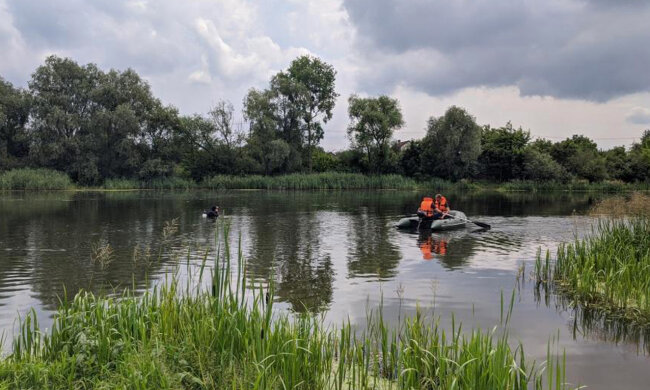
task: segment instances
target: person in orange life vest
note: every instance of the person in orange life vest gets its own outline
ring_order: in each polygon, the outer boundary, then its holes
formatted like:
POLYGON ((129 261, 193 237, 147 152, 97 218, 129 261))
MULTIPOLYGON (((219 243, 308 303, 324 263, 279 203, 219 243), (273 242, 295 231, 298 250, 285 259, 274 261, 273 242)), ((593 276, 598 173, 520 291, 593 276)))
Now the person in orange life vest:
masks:
POLYGON ((433 219, 443 219, 448 218, 450 208, 446 198, 440 194, 437 194, 433 203, 433 219))
POLYGON ((434 200, 431 196, 427 196, 423 198, 423 199, 417 213, 420 218, 432 218, 434 214, 434 207, 433 209, 434 200))

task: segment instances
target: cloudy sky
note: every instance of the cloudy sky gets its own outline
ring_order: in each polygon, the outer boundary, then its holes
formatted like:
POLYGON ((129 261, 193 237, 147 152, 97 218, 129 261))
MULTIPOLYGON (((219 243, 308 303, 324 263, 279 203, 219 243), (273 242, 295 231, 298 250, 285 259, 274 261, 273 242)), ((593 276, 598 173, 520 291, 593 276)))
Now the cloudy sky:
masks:
POLYGON ((423 136, 426 118, 441 115, 450 104, 468 108, 480 124, 503 125, 508 121, 529 130, 535 136, 556 140, 578 133, 593 137, 602 148, 633 143, 650 124, 650 1, 644 0, 177 0, 46 0, 0 0, 0 76, 19 86, 26 86, 32 72, 50 54, 70 57, 81 63, 93 62, 103 68, 134 69, 151 83, 154 93, 166 103, 175 105, 184 113, 205 113, 218 99, 228 99, 238 106, 249 87, 264 88, 272 74, 286 67, 294 57, 310 52, 333 64, 337 70, 337 90, 341 95, 332 121, 327 126, 323 145, 330 150, 346 147, 347 97, 354 92, 364 95, 389 94, 400 99, 407 125, 395 135, 402 140, 423 136))

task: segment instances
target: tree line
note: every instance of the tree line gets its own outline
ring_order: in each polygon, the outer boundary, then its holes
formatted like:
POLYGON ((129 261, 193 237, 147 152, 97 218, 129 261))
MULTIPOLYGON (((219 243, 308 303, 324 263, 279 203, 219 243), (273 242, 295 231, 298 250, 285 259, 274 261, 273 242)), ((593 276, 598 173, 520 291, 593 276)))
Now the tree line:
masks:
POLYGON ((207 114, 181 115, 175 107, 164 104, 154 96, 148 83, 131 69, 103 71, 93 64, 81 65, 70 59, 50 56, 32 75, 27 88, 17 88, 0 77, 0 171, 26 167, 43 167, 64 172, 81 185, 99 185, 106 179, 121 178, 146 180, 175 176, 198 181, 217 174, 237 175, 254 174, 274 175, 287 173, 336 171, 375 174, 395 173, 417 178, 436 177, 453 180, 459 179, 561 181, 580 179, 591 181, 616 180, 631 182, 650 180, 650 130, 645 131, 640 141, 630 148, 620 147, 600 151, 595 142, 579 134, 559 142, 532 138, 529 131, 514 127, 509 123, 502 127, 479 126, 474 117, 460 107, 450 107, 441 117, 430 117, 426 124, 426 135, 421 139, 402 142, 393 139, 404 123, 399 101, 388 96, 369 97, 349 96, 348 103, 350 149, 329 153, 320 146, 326 123, 331 120, 338 95, 335 89, 336 70, 330 65, 314 56, 298 56, 287 69, 273 75, 265 89, 250 89, 243 100, 244 123, 235 120, 235 111, 231 102, 219 101, 207 114))

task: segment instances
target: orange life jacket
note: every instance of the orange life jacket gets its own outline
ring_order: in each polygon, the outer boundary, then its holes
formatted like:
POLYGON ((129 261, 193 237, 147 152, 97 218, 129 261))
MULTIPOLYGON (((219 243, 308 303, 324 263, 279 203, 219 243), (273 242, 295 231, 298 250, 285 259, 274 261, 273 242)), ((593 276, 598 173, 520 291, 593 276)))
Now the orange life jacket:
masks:
POLYGON ((433 198, 428 197, 424 197, 422 201, 420 206, 419 211, 424 212, 426 216, 433 216, 434 209, 432 207, 434 201, 433 198))
POLYGON ((435 199, 435 208, 441 211, 441 212, 445 212, 449 210, 447 201, 445 197, 443 196, 441 196, 440 200, 435 199))

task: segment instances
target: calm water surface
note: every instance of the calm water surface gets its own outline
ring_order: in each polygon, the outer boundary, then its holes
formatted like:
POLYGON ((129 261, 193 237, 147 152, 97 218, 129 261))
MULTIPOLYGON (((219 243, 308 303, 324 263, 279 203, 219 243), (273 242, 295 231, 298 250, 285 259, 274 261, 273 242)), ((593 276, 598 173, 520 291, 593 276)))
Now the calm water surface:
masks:
POLYGON ((650 362, 640 336, 633 331, 578 314, 553 297, 539 296, 529 278, 538 248, 554 250, 561 243, 587 233, 594 220, 584 214, 596 197, 588 195, 480 194, 448 193, 452 207, 463 211, 470 217, 494 226, 487 233, 473 229, 428 235, 396 231, 392 226, 401 216, 414 212, 422 195, 412 192, 275 192, 235 191, 171 193, 143 192, 105 193, 0 193, 0 331, 11 336, 17 317, 33 307, 44 326, 48 326, 59 296, 82 289, 110 293, 134 286, 140 291, 147 288, 179 262, 171 258, 156 259, 166 221, 177 219, 177 232, 168 244, 185 261, 189 249, 189 263, 198 264, 202 253, 215 245, 216 224, 201 218, 201 210, 215 203, 223 208, 231 222, 233 244, 241 237, 241 246, 248 263, 249 277, 263 283, 273 276, 279 303, 289 311, 327 312, 326 319, 337 324, 346 319, 362 324, 368 307, 375 307, 383 293, 385 315, 395 320, 420 304, 447 325, 453 313, 468 329, 476 325, 488 330, 499 323, 501 295, 517 294, 510 327, 513 338, 522 342, 529 356, 543 361, 549 339, 556 336, 567 355, 569 381, 596 389, 647 389, 650 378, 650 362), (91 259, 94 248, 110 243, 114 259, 106 268, 91 259))

